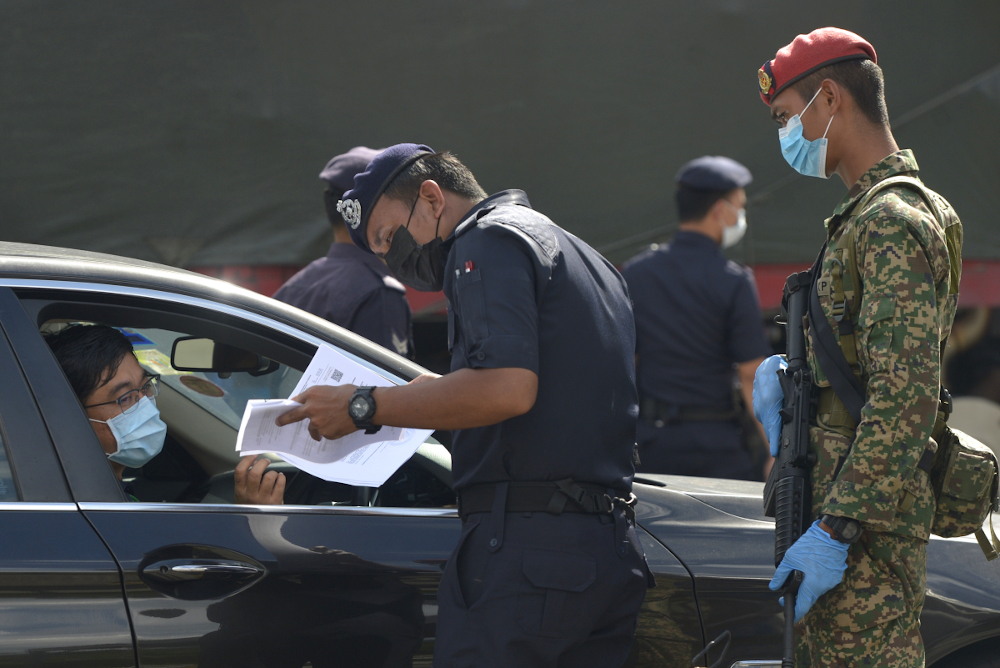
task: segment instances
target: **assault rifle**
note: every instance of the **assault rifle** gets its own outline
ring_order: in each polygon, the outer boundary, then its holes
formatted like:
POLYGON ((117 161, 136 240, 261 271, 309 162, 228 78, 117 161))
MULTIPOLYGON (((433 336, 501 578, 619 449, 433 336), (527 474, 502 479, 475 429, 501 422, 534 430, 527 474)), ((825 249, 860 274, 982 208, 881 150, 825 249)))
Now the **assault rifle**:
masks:
MULTIPOLYGON (((808 450, 812 381, 811 373, 807 364, 803 321, 808 311, 808 299, 812 285, 811 272, 807 271, 789 276, 784 287, 783 304, 785 315, 787 368, 777 372, 783 392, 782 425, 778 453, 764 489, 764 508, 766 516, 775 518, 775 567, 781 562, 787 549, 806 531, 811 523, 810 518, 811 499, 809 481, 810 456, 808 450)), ((793 571, 783 588, 785 622, 783 668, 794 668, 794 618, 795 596, 804 575, 799 571, 793 571)))

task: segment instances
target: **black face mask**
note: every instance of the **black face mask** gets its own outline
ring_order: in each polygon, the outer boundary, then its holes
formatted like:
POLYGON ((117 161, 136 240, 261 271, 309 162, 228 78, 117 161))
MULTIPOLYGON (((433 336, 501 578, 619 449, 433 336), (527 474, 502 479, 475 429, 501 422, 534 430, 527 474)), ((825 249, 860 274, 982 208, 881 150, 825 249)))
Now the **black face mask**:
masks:
POLYGON ((394 234, 389 250, 385 257, 386 264, 397 279, 406 285, 416 290, 426 292, 442 291, 445 273, 445 253, 442 247, 443 241, 437 234, 437 226, 435 232, 435 238, 426 244, 419 245, 408 230, 409 219, 406 226, 398 228, 394 234))

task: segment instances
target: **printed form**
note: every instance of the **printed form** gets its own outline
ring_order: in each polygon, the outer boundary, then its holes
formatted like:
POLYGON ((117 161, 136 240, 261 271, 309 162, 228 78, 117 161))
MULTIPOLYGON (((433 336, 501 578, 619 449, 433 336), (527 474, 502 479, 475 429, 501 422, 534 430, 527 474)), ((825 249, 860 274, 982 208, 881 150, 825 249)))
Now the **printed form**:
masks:
MULTIPOLYGON (((302 404, 290 400, 248 400, 235 449, 243 455, 275 453, 300 469, 325 480, 360 486, 379 487, 408 460, 422 443, 432 434, 432 430, 386 427, 374 434, 368 435, 359 430, 339 439, 315 441, 308 432, 308 419, 280 428, 275 423, 275 418, 302 404)), ((315 385, 391 386, 396 384, 350 359, 333 347, 322 345, 318 350, 291 396, 295 396, 315 385)))

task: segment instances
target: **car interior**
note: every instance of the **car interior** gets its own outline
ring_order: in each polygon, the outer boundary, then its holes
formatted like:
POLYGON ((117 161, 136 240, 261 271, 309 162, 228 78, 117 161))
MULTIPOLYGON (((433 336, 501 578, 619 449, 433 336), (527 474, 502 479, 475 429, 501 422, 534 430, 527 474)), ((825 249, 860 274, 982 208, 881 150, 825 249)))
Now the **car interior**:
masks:
MULTIPOLYGON (((289 398, 316 349, 315 344, 254 321, 174 302, 144 300, 117 296, 97 300, 68 294, 67 298, 21 299, 43 334, 76 323, 109 325, 122 331, 131 341, 138 361, 149 373, 160 375, 160 390, 155 402, 169 430, 161 453, 140 469, 126 469, 123 476, 131 494, 142 502, 229 504, 234 503, 234 469, 241 456, 234 448, 247 400, 289 398)), ((269 467, 286 475, 285 504, 419 508, 454 507, 455 495, 451 488, 451 459, 448 450, 432 437, 380 488, 359 487, 320 479, 271 454, 269 467)))

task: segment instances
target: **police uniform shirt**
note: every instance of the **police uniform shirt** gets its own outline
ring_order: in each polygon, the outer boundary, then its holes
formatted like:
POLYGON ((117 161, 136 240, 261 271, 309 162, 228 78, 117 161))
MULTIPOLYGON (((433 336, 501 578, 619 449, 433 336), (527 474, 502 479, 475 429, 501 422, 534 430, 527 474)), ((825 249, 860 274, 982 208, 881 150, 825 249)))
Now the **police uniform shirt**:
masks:
POLYGON ((455 431, 452 450, 456 491, 472 484, 510 480, 537 481, 569 478, 630 490, 637 407, 634 379, 634 329, 627 289, 618 271, 597 252, 532 209, 525 193, 512 189, 487 198, 471 210, 450 239, 444 288, 449 304, 449 345, 452 355, 452 371, 467 368, 525 368, 538 374, 538 396, 531 411, 493 426, 455 431))
POLYGON ((697 232, 679 231, 669 245, 644 252, 628 262, 622 270, 633 300, 636 326, 639 394, 674 405, 727 408, 732 405, 733 365, 772 354, 760 318, 760 307, 752 272, 747 268, 727 259, 713 239, 697 232))
POLYGON ((292 277, 275 293, 274 298, 328 320, 401 355, 412 358, 413 350, 411 316, 404 285, 393 277, 384 263, 375 256, 349 243, 333 243, 326 257, 314 261, 292 277))

